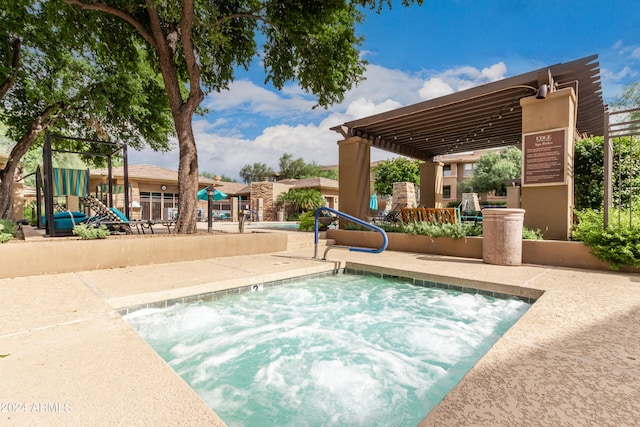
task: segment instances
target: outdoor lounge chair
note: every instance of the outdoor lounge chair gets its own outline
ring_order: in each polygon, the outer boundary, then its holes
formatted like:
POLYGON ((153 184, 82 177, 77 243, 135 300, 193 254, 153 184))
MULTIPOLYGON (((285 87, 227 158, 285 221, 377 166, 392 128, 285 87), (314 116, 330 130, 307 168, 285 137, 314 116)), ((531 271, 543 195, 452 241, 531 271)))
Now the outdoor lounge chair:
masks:
POLYGON ((386 222, 396 223, 402 221, 401 214, 402 209, 406 207, 407 205, 402 203, 398 203, 385 215, 384 220, 386 222))
MULTIPOLYGON (((53 228, 55 229, 57 235, 62 236, 71 236, 73 233, 73 229, 76 225, 89 222, 92 219, 82 212, 80 212, 65 210, 54 214, 53 228)), ((46 218, 43 214, 41 218, 42 224, 46 225, 46 218)))
POLYGON ((97 198, 91 195, 80 198, 83 202, 89 205, 91 209, 96 213, 95 219, 88 222, 88 225, 92 225, 98 227, 104 224, 110 231, 123 232, 127 234, 133 234, 131 227, 131 223, 125 215, 118 208, 109 208, 97 198))

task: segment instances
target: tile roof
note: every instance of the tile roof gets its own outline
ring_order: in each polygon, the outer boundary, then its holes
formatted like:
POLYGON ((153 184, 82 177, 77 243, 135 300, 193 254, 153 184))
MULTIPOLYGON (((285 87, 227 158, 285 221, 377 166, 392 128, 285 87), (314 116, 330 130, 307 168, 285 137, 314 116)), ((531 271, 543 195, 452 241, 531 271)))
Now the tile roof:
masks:
POLYGON ((222 181, 220 186, 215 186, 218 190, 232 196, 239 195, 250 195, 250 186, 243 183, 231 182, 226 182, 222 181))
MULTIPOLYGON (((159 181, 168 182, 166 181, 177 182, 178 180, 178 172, 170 169, 163 168, 158 166, 146 164, 140 165, 128 165, 128 175, 130 180, 138 180, 159 181)), ((101 168, 99 169, 90 169, 90 176, 108 176, 108 168, 101 168)), ((219 181, 203 177, 198 177, 199 184, 209 185, 219 183, 219 181)), ((124 177, 124 168, 120 166, 112 168, 112 173, 114 177, 124 177)))
POLYGON ((292 186, 294 188, 316 188, 335 189, 339 189, 339 183, 338 181, 322 177, 312 177, 314 178, 296 179, 285 179, 277 181, 278 183, 292 186))

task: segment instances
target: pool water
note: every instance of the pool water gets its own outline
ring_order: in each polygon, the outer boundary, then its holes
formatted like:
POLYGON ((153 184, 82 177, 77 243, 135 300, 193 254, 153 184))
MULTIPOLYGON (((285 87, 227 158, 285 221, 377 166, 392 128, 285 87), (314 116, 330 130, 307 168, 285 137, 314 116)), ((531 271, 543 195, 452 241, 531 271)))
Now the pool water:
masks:
POLYGON ((299 222, 259 222, 257 223, 252 223, 248 224, 248 227, 261 228, 278 229, 295 230, 299 230, 299 222))
POLYGON ((126 319, 229 426, 415 426, 460 380, 494 343, 531 305, 516 299, 501 299, 435 288, 418 287, 404 281, 355 275, 335 275, 236 295, 213 301, 177 305, 164 309, 145 309, 127 315, 126 319))

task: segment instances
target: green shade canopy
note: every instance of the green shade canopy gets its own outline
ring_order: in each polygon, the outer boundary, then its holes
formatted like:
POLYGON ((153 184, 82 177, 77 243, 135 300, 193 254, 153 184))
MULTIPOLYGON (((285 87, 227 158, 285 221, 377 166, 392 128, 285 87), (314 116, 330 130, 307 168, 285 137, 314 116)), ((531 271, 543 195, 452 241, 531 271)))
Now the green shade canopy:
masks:
MULTIPOLYGON (((227 194, 224 193, 216 189, 214 189, 213 198, 214 201, 222 200, 228 198, 227 194)), ((199 200, 208 200, 208 196, 207 191, 209 187, 206 187, 201 190, 198 191, 197 196, 199 200)))

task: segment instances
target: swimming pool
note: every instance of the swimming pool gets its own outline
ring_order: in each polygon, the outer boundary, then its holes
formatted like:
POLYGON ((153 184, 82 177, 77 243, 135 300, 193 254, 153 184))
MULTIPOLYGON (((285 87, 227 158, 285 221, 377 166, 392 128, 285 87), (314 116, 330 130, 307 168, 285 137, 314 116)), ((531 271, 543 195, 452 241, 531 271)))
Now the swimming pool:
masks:
POLYGON ((253 222, 248 224, 247 223, 247 227, 252 228, 261 228, 274 229, 299 230, 299 222, 253 222))
POLYGON ((334 276, 307 280, 227 297, 214 301, 175 305, 165 309, 143 309, 127 315, 126 319, 217 413, 229 426, 338 425, 415 426, 446 394, 493 344, 531 305, 517 299, 502 299, 442 289, 419 287, 400 279, 384 279, 368 276, 341 274, 334 276))

